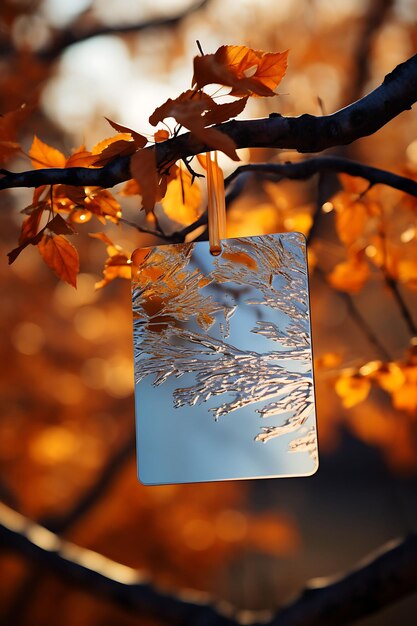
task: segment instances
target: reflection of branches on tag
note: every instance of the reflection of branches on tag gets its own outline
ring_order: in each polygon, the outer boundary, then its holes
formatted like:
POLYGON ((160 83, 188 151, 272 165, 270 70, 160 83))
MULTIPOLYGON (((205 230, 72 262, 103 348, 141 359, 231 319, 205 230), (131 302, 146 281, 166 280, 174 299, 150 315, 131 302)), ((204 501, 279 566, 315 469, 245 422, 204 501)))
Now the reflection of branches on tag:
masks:
MULTIPOLYGON (((148 376, 153 378, 151 385, 157 388, 169 380, 192 376, 189 386, 177 387, 172 391, 173 406, 177 409, 210 403, 207 409, 216 421, 237 410, 252 406, 261 419, 279 418, 279 424, 261 427, 254 440, 263 442, 310 427, 308 420, 314 417, 314 404, 309 327, 307 275, 303 244, 299 235, 294 233, 283 236, 266 236, 224 241, 221 255, 212 261, 213 270, 202 273, 198 257, 187 247, 186 254, 181 254, 181 245, 160 247, 146 258, 137 281, 134 285, 133 302, 135 317, 135 374, 137 384, 148 376), (217 291, 223 293, 236 288, 248 291, 242 302, 217 303, 217 291), (264 317, 243 331, 242 314, 259 309, 264 317), (252 333, 258 336, 266 349, 254 351, 246 348, 252 333), (213 400, 219 396, 224 400, 213 407, 213 400), (149 270, 157 266, 159 274, 155 283, 155 273, 149 270), (204 331, 211 330, 209 335, 199 331, 198 326, 204 331), (217 332, 222 338, 212 336, 217 332), (160 332, 154 332, 155 324, 160 332)), ((293 450, 309 452, 309 446, 296 445, 293 450)))

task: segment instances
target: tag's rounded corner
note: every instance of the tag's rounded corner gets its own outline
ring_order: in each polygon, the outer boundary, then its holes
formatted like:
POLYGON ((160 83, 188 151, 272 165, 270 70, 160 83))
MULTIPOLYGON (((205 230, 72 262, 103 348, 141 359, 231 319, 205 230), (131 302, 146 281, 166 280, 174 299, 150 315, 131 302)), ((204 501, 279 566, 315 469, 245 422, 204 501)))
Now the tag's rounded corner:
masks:
POLYGON ((314 459, 315 463, 311 471, 305 474, 305 476, 306 478, 314 476, 318 471, 320 466, 319 459, 317 455, 317 458, 314 459))
POLYGON ((154 486, 159 483, 156 483, 147 479, 147 477, 143 476, 143 470, 142 473, 140 467, 138 464, 137 471, 137 477, 139 482, 145 487, 154 486))

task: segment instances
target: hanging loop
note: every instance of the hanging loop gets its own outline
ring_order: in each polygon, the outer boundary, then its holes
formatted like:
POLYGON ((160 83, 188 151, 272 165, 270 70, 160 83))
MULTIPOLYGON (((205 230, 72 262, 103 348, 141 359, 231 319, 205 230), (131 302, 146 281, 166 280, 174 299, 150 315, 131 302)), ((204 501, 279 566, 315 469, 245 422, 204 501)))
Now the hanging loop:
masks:
POLYGON ((207 188, 208 204, 208 223, 210 250, 212 255, 217 256, 221 253, 221 240, 225 238, 226 234, 226 211, 225 202, 224 179, 223 173, 218 164, 217 155, 217 151, 206 153, 207 188))

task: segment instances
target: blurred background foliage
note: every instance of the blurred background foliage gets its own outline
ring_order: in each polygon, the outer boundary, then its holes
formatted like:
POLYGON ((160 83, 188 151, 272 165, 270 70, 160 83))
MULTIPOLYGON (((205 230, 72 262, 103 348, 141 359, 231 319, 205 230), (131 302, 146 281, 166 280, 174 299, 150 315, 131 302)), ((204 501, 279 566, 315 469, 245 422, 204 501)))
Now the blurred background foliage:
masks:
MULTIPOLYGON (((310 251, 313 336, 316 361, 318 420, 321 468, 313 478, 144 488, 136 481, 130 284, 120 278, 99 291, 93 287, 100 279, 105 253, 102 243, 86 235, 104 228, 95 218, 80 230, 75 242, 82 258, 77 290, 57 280, 31 246, 8 268, 5 255, 15 244, 22 219, 19 210, 32 201, 28 189, 3 194, 0 216, 2 246, 0 316, 2 328, 1 356, 0 485, 2 499, 21 512, 50 526, 79 544, 98 551, 122 563, 149 570, 158 582, 174 587, 198 587, 247 608, 272 608, 286 602, 308 578, 344 570, 370 550, 417 525, 417 344, 413 342, 417 283, 416 202, 402 193, 381 186, 361 195, 367 185, 358 179, 326 177, 319 191, 317 181, 276 183, 251 177, 227 213, 229 237, 296 230, 311 234, 310 251)), ((207 54, 223 44, 243 44, 269 51, 291 49, 288 70, 276 99, 252 99, 243 117, 264 117, 274 110, 286 115, 331 113, 377 86, 391 69, 417 51, 416 0, 211 0, 173 25, 120 34, 116 31, 75 42, 92 29, 107 29, 179 13, 191 5, 181 0, 118 0, 3 0, 0 9, 0 106, 3 113, 26 103, 36 105, 22 129, 22 146, 28 151, 34 134, 67 154, 80 143, 90 147, 110 133, 104 115, 143 133, 152 132, 147 119, 157 105, 189 87, 197 38, 207 54)), ((58 614, 61 626, 148 623, 143 619, 68 585, 13 554, 4 554, 0 560, 2 621, 11 624, 55 624, 58 614)), ((410 110, 374 135, 332 152, 417 178, 417 116, 410 110)), ((413 624, 417 603, 409 599, 377 616, 362 621, 363 625, 413 624)), ((108 224, 105 232, 126 250, 155 243, 155 238, 121 225, 108 224)), ((240 150, 243 162, 299 160, 294 151, 240 150)), ((127 218, 138 220, 138 198, 116 195, 127 218)), ((29 160, 18 156, 7 167, 29 170, 29 160)), ((220 156, 226 174, 234 169, 231 160, 220 156)))

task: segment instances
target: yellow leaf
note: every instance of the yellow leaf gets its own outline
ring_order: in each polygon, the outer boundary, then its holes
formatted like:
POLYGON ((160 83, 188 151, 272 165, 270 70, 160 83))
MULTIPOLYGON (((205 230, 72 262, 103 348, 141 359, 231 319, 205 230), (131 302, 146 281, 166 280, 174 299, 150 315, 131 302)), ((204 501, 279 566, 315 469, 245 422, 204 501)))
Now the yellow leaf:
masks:
POLYGON ((35 134, 32 145, 29 151, 29 155, 31 158, 34 169, 51 168, 63 168, 66 164, 66 157, 58 150, 42 142, 35 134))
POLYGON ((116 135, 102 140, 93 146, 91 153, 94 155, 98 155, 100 154, 113 143, 120 141, 132 142, 132 138, 130 133, 120 133, 116 135))
POLYGON ((200 184, 196 178, 192 184, 192 177, 189 172, 178 168, 176 177, 168 182, 166 194, 161 201, 164 212, 169 218, 181 225, 186 225, 195 221, 201 213, 201 191, 200 184))
POLYGON ((342 375, 336 380, 335 387, 335 391, 342 400, 343 406, 347 408, 350 408, 363 401, 367 398, 371 388, 371 382, 367 378, 355 375, 351 376, 347 375, 342 375))
MULTIPOLYGON (((381 388, 390 393, 391 393, 401 388, 405 381, 405 377, 404 373, 402 369, 399 365, 394 362, 391 362, 381 367, 375 378, 381 388)), ((417 394, 417 388, 416 391, 417 394)))

